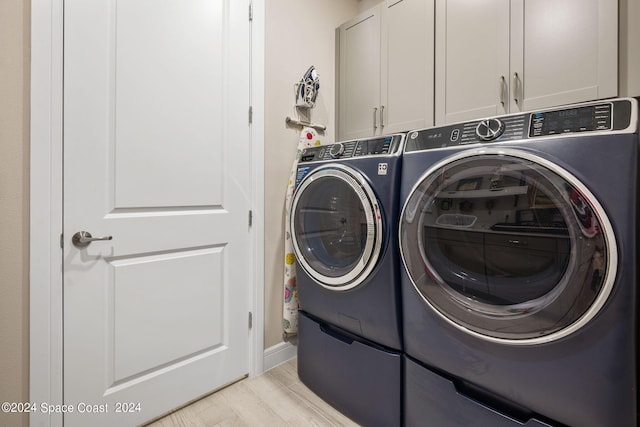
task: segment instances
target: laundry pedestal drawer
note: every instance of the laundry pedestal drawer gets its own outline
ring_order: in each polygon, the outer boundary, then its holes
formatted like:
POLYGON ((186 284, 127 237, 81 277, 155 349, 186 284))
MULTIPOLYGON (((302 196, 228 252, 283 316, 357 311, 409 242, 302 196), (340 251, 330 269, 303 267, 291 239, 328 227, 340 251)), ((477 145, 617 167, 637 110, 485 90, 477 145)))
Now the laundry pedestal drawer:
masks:
MULTIPOLYGON (((454 382, 417 363, 407 356, 404 356, 405 375, 404 388, 404 423, 406 427, 416 426, 425 427, 432 426, 436 427, 451 426, 483 427, 487 426, 498 427, 552 427, 555 425, 540 420, 522 410, 517 414, 506 414, 481 402, 483 396, 477 400, 474 395, 468 396, 458 391, 454 382)), ((493 406, 508 406, 508 403, 495 400, 493 406)), ((471 394, 482 392, 468 389, 471 394)), ((505 411, 513 410, 509 408, 505 411)))
POLYGON ((358 423, 368 426, 399 426, 401 422, 401 391, 402 359, 401 354, 381 347, 311 318, 308 314, 300 311, 299 322, 298 351, 298 374, 302 382, 324 400, 358 423))

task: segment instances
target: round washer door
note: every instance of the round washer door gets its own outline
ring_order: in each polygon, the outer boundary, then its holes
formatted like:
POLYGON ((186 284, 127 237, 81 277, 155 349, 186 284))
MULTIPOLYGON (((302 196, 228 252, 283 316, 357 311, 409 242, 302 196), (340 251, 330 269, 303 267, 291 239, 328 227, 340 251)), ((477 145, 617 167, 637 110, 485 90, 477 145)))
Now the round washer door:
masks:
POLYGON ((528 152, 506 149, 498 151, 471 150, 444 160, 427 171, 413 189, 403 208, 400 226, 400 245, 404 266, 416 290, 430 308, 458 329, 486 340, 518 345, 531 345, 552 341, 574 332, 589 322, 603 306, 612 289, 617 267, 617 251, 612 227, 602 207, 588 189, 572 175, 557 165, 528 152))
POLYGON ((381 212, 374 192, 361 174, 352 168, 342 165, 330 164, 314 170, 307 175, 299 185, 294 195, 291 214, 291 229, 294 251, 300 266, 321 285, 332 290, 347 290, 359 285, 368 275, 375 266, 381 254, 383 234, 381 212))

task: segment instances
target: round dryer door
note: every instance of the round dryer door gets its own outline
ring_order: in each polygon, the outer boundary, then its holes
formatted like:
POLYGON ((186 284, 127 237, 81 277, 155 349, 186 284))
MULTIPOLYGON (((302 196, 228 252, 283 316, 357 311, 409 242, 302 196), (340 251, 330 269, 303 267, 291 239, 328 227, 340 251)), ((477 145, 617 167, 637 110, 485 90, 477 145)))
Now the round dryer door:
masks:
POLYGON ((381 252, 382 234, 382 220, 379 206, 373 191, 362 175, 354 169, 341 165, 331 164, 314 170, 308 174, 298 186, 292 202, 291 227, 293 247, 300 266, 322 286, 335 290, 344 290, 353 288, 364 280, 375 266, 381 252))
POLYGON ((617 265, 617 252, 611 224, 592 193, 571 174, 549 161, 523 151, 506 149, 494 152, 472 150, 448 159, 430 169, 414 187, 403 209, 400 227, 401 251, 405 267, 416 290, 430 308, 455 327, 487 340, 524 345, 548 342, 570 334, 586 324, 604 304, 612 288, 617 265))

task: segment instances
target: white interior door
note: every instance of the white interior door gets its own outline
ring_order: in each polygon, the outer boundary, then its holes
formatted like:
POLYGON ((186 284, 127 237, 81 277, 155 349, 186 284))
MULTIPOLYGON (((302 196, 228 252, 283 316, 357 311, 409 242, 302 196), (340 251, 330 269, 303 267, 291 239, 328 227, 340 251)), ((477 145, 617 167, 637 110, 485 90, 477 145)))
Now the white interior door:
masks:
POLYGON ((249 42, 248 1, 231 0, 65 0, 64 29, 64 402, 75 410, 64 415, 64 426, 136 426, 249 373, 249 332, 247 323, 252 272, 250 229, 248 222, 251 185, 248 112, 249 98, 249 42), (72 244, 72 235, 84 230, 96 237, 112 236, 112 240, 95 241, 82 248, 72 244), (87 413, 89 409, 107 413, 87 413))

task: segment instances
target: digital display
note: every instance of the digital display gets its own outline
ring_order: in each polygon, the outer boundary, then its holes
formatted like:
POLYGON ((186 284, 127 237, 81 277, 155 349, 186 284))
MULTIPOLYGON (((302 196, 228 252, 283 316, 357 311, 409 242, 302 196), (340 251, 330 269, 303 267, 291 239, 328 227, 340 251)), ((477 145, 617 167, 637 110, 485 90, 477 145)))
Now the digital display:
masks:
POLYGON ((579 114, 579 110, 577 109, 574 109, 570 110, 565 110, 558 112, 559 117, 577 117, 579 114))
POLYGON ((611 129, 611 104, 603 104, 601 105, 583 107, 540 113, 532 113, 531 118, 530 137, 590 131, 611 129))
POLYGON ((377 139, 360 141, 359 146, 359 150, 358 155, 384 154, 388 153, 392 139, 390 136, 386 138, 377 139))

